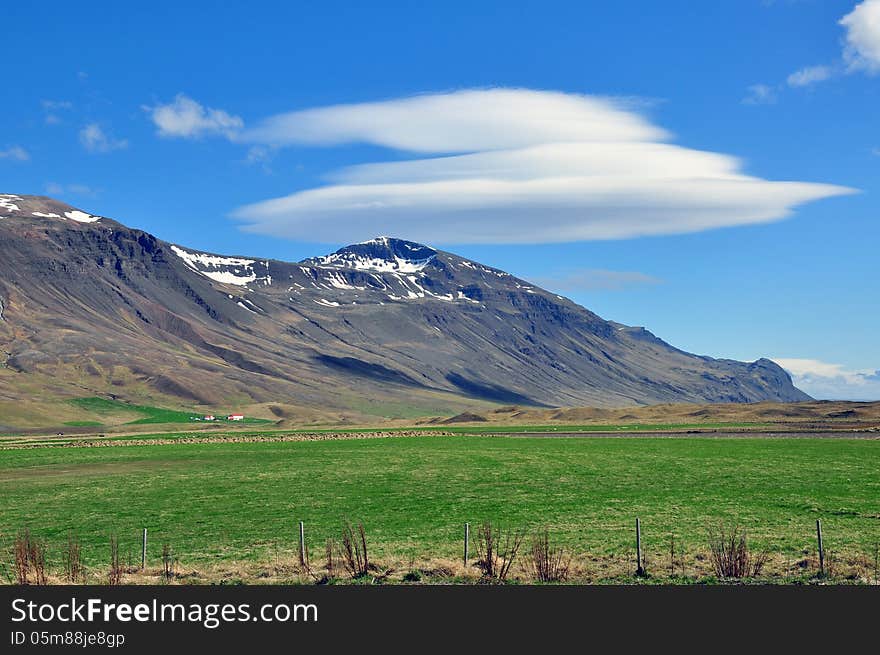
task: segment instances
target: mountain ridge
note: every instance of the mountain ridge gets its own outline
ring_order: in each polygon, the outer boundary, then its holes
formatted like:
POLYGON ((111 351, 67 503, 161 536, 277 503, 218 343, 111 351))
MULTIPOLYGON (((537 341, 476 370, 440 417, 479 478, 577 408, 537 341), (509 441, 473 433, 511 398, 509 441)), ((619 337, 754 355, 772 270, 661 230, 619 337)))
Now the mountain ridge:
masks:
POLYGON ((160 394, 211 406, 233 399, 256 403, 286 401, 296 412, 318 407, 335 411, 383 412, 402 403, 416 411, 463 408, 473 403, 514 403, 541 406, 593 405, 603 407, 673 402, 733 402, 807 400, 784 371, 768 359, 740 362, 690 354, 666 343, 645 329, 607 321, 569 300, 507 273, 438 249, 394 237, 380 237, 297 262, 214 254, 182 246, 45 197, 0 193, 0 349, 6 357, 0 392, 10 387, 13 377, 48 378, 61 396, 76 393, 160 394))

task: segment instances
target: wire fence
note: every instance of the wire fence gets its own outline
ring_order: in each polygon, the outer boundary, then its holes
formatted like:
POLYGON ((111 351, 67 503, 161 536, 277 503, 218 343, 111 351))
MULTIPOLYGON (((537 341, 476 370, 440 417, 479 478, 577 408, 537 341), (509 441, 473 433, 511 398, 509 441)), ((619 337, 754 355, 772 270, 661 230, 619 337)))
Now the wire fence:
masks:
POLYGON ((370 533, 366 525, 342 521, 335 531, 323 525, 312 531, 307 521, 291 521, 291 532, 278 539, 251 543, 245 550, 219 545, 211 553, 177 550, 172 535, 143 528, 134 535, 109 534, 103 554, 93 547, 85 550, 76 533, 68 533, 65 540, 48 540, 26 529, 4 541, 5 560, 0 565, 0 579, 7 584, 120 584, 236 582, 273 582, 301 584, 353 581, 390 582, 572 582, 587 583, 648 581, 682 584, 726 580, 783 583, 819 582, 877 584, 880 577, 880 535, 868 549, 847 545, 841 548, 819 519, 814 526, 797 526, 801 538, 797 546, 780 548, 777 540, 755 539, 743 525, 720 522, 707 525, 700 536, 662 528, 635 516, 629 526, 620 523, 593 525, 586 529, 553 531, 544 525, 523 529, 489 521, 441 526, 442 541, 424 540, 413 534, 411 541, 382 545, 382 532, 370 533))

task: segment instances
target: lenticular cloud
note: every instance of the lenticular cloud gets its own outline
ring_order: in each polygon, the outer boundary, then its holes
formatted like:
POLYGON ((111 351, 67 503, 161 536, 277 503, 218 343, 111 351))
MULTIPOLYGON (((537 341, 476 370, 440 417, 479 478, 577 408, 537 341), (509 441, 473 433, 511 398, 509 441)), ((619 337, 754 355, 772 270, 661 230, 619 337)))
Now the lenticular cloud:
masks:
POLYGON ((240 134, 241 141, 276 146, 329 146, 362 142, 413 155, 409 160, 356 165, 331 173, 327 185, 241 207, 234 212, 249 231, 302 240, 332 242, 389 234, 434 244, 555 242, 621 238, 680 233, 781 220, 798 205, 823 198, 851 193, 852 189, 827 184, 766 180, 746 175, 736 157, 686 148, 671 143, 671 136, 634 110, 630 103, 614 99, 519 89, 492 89, 419 96, 383 102, 324 107, 274 116, 240 134))

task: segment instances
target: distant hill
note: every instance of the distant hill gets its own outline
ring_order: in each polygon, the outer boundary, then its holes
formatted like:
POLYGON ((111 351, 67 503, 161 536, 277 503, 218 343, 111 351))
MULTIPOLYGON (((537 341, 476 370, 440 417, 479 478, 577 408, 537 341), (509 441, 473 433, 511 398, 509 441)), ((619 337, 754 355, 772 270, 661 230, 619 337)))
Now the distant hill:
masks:
POLYGON ((73 397, 174 398, 179 404, 220 405, 279 402, 294 408, 379 415, 453 414, 475 405, 576 406, 612 407, 677 402, 799 401, 809 399, 779 366, 767 359, 742 362, 693 355, 676 349, 644 329, 609 322, 577 304, 507 273, 424 245, 387 237, 351 245, 331 254, 294 263, 244 256, 217 255, 166 242, 147 233, 45 197, 4 194, 0 195, 0 396, 10 402, 26 396, 73 397))

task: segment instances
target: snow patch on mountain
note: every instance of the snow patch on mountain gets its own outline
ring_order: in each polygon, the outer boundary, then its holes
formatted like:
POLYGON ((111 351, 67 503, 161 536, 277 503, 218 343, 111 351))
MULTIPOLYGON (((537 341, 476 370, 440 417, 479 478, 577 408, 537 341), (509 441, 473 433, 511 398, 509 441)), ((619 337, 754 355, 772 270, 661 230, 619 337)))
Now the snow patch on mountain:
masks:
POLYGON ((460 264, 470 269, 487 274, 490 274, 500 278, 511 277, 509 273, 495 269, 488 268, 467 260, 461 260, 460 264))
POLYGON ((362 286, 355 286, 348 283, 342 275, 336 272, 333 272, 328 275, 328 283, 334 288, 345 290, 366 290, 366 287, 362 286))
POLYGON ((13 201, 20 201, 23 199, 21 197, 16 195, 10 194, 0 194, 0 209, 4 209, 10 212, 16 211, 20 211, 19 206, 13 201))
POLYGON ((93 223, 99 221, 100 217, 91 215, 81 211, 77 210, 73 210, 65 212, 65 216, 70 219, 78 222, 85 223, 93 223))
POLYGON ((190 252, 172 244, 171 248, 190 269, 218 282, 240 286, 244 286, 259 279, 253 268, 254 260, 231 257, 225 257, 200 253, 190 252))
POLYGON ((319 266, 354 268, 358 270, 365 270, 385 272, 391 272, 412 273, 421 271, 430 261, 434 256, 424 260, 413 261, 398 257, 391 259, 363 257, 348 254, 344 255, 334 254, 317 258, 319 266))
POLYGON ((242 302, 240 301, 236 304, 240 307, 251 313, 256 314, 257 314, 257 312, 251 309, 242 302))

